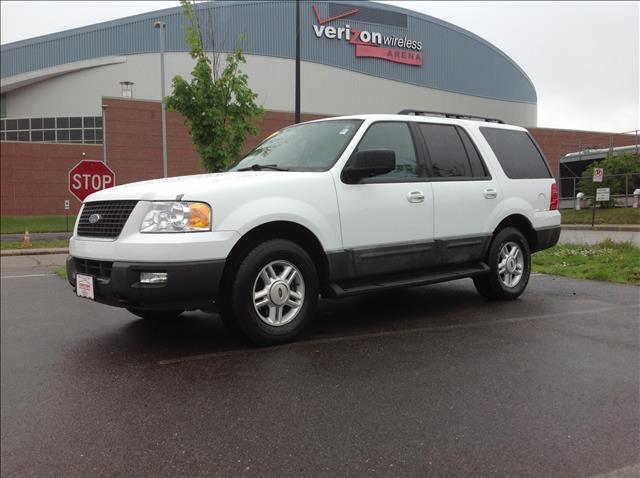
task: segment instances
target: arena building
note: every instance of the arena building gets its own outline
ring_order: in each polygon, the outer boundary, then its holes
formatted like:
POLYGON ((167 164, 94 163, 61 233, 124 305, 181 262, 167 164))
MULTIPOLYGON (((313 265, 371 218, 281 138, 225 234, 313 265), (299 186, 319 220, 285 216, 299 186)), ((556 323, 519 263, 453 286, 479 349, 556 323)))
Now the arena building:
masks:
MULTIPOLYGON (((67 172, 79 159, 107 159, 119 184, 162 176, 160 48, 163 34, 166 94, 175 75, 189 76, 194 64, 185 41, 186 18, 178 7, 1 45, 1 114, 2 214, 60 214, 67 193, 67 172)), ((527 74, 504 53, 480 37, 444 21, 412 11, 378 3, 305 1, 300 7, 301 79, 301 110, 305 119, 356 113, 394 113, 406 108, 484 116, 531 128, 537 127, 537 93, 527 74)), ((196 7, 207 47, 223 54, 242 47, 248 62, 242 67, 266 112, 258 136, 247 142, 247 148, 277 129, 293 122, 295 63, 295 1, 260 1, 256 2, 205 2, 196 7)), ((179 114, 170 112, 167 127, 169 176, 201 172, 198 158, 179 114)), ((542 149, 559 147, 554 130, 539 130, 542 149)), ((551 167, 558 169, 555 152, 551 167)), ((567 131, 560 137, 580 135, 567 131)), ((80 204, 73 200, 73 210, 80 204)))

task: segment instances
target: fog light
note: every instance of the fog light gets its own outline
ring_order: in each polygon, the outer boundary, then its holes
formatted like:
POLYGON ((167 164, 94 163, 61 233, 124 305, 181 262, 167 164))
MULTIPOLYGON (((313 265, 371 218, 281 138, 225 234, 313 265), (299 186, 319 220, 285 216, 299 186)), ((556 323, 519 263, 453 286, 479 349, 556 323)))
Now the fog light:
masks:
POLYGON ((168 278, 168 273, 164 272, 140 272, 140 283, 147 284, 163 284, 167 282, 168 278))

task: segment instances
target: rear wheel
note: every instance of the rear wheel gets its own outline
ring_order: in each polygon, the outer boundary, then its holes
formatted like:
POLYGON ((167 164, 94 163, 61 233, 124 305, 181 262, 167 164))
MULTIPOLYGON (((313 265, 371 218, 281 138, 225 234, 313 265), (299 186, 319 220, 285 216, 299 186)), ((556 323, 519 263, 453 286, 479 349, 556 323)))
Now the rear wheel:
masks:
POLYGON ((515 228, 509 227, 499 231, 494 238, 489 249, 487 260, 490 270, 488 274, 474 278, 474 284, 479 293, 490 300, 511 300, 517 298, 524 292, 529 280, 531 268, 531 257, 528 242, 519 230, 515 228))
POLYGON ((151 320, 169 320, 174 319, 184 312, 184 310, 150 310, 146 309, 126 308, 129 312, 141 318, 151 320))
POLYGON ((313 319, 318 300, 319 287, 315 264, 306 251, 298 245, 288 240, 276 239, 262 243, 249 252, 236 271, 226 312, 225 323, 233 320, 235 325, 254 343, 260 345, 272 345, 288 341, 300 334, 313 319))

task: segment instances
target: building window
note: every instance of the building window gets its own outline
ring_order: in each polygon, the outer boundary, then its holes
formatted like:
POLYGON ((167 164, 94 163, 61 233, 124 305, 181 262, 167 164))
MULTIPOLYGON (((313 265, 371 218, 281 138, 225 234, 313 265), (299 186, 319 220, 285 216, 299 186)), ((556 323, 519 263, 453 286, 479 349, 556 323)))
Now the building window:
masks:
POLYGON ((2 94, 1 96, 0 94, 0 118, 4 118, 7 116, 6 113, 6 94, 2 94))
POLYGON ((102 118, 91 116, 88 117, 29 118, 5 119, 0 120, 0 140, 5 141, 38 142, 51 142, 85 144, 102 144, 102 118))

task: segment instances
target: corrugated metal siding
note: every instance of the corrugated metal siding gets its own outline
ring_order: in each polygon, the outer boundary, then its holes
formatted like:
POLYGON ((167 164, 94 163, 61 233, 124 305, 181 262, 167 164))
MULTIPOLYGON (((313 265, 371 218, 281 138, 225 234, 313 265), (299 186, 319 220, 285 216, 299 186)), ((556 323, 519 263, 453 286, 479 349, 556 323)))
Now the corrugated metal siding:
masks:
MULTIPOLYGON (((311 25, 317 22, 309 1, 301 4, 301 55, 303 60, 334 66, 380 77, 432 88, 494 99, 531 103, 536 103, 535 89, 524 73, 507 57, 493 46, 462 30, 426 16, 376 3, 375 8, 397 12, 409 13, 406 28, 343 19, 332 22, 335 27, 348 24, 353 27, 423 41, 424 62, 421 68, 401 65, 379 59, 359 58, 355 57, 355 47, 344 40, 316 38, 311 25)), ((106 56, 157 52, 158 48, 158 33, 152 24, 156 19, 167 23, 166 51, 188 51, 184 38, 185 20, 179 7, 51 35, 2 46, 1 64, 2 78, 57 65, 106 56)), ((214 30, 217 46, 222 51, 231 51, 240 45, 247 54, 294 58, 295 3, 277 1, 260 3, 243 2, 213 3, 201 7, 205 9, 214 9, 214 30)), ((323 17, 329 15, 329 2, 314 2, 323 17)), ((209 17, 204 15, 205 24, 209 17)))

